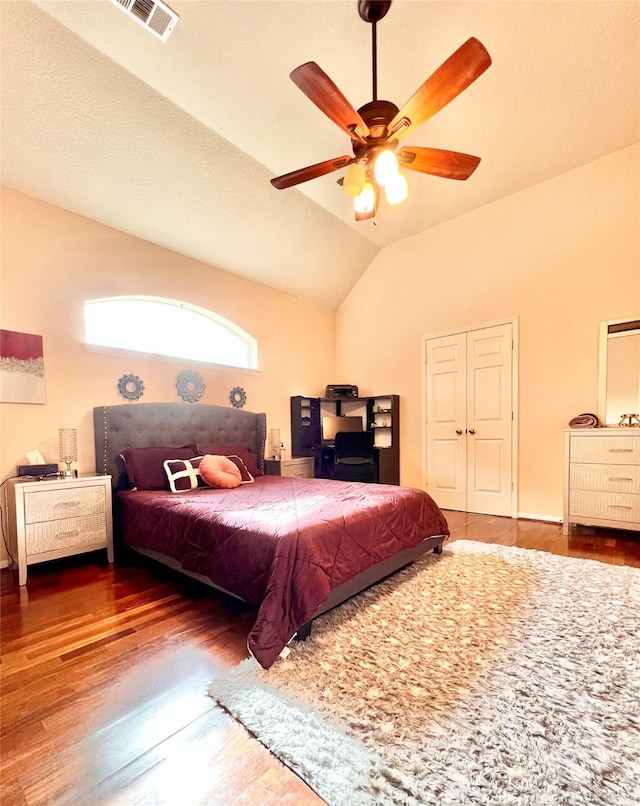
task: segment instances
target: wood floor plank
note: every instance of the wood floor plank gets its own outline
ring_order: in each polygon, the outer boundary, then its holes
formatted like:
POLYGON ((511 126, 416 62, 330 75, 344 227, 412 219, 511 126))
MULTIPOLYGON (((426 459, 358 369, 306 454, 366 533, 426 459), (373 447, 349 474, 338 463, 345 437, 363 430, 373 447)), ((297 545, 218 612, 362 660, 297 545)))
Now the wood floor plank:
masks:
MULTIPOLYGON (((323 801, 206 695, 206 685, 214 676, 247 656, 246 639, 255 618, 255 609, 134 555, 122 552, 115 566, 105 565, 103 556, 86 555, 31 567, 26 588, 19 588, 14 570, 4 570, 0 576, 0 697, 1 802, 4 806, 152 804, 226 806, 317 806, 323 801)), ((563 537, 560 525, 446 511, 453 539, 470 539, 640 567, 640 534, 580 527, 563 537)))

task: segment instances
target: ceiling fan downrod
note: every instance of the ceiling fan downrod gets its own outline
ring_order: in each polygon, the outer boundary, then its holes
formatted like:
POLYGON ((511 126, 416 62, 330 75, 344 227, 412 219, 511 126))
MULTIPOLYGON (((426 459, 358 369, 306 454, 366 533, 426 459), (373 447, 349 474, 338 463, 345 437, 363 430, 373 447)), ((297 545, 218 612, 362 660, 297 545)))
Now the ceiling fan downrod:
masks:
POLYGON ((358 0, 358 11, 361 18, 372 25, 372 100, 377 102, 377 22, 385 16, 391 5, 391 0, 358 0))
POLYGON ((372 100, 377 102, 377 32, 376 21, 373 21, 372 26, 372 100))

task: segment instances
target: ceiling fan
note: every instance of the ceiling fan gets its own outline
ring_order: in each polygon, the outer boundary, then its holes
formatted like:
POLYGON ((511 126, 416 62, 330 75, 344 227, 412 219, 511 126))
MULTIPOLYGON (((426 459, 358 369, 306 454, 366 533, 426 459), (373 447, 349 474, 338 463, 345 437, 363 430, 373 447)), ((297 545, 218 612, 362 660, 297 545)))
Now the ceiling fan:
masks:
POLYGON ((302 168, 272 179, 271 184, 278 189, 285 189, 347 167, 342 189, 353 198, 357 221, 375 217, 381 187, 385 187, 387 199, 391 204, 401 201, 407 196, 406 180, 398 167, 451 179, 466 180, 481 162, 479 157, 447 150, 409 146, 398 148, 400 140, 444 107, 481 75, 491 65, 491 59, 482 42, 471 37, 441 65, 400 109, 393 102, 377 99, 377 55, 376 24, 387 14, 392 0, 358 0, 358 11, 361 18, 372 25, 372 49, 373 99, 356 111, 327 74, 314 62, 308 62, 294 69, 289 76, 309 99, 351 138, 353 153, 302 168))

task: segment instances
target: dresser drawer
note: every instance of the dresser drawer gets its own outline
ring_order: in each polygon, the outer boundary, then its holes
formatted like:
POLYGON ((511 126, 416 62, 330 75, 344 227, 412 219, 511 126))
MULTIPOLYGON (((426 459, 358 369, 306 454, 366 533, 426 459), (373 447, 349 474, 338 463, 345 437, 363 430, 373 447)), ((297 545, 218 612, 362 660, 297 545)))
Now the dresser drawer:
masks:
POLYGON ((570 442, 570 463, 629 464, 640 464, 640 439, 622 434, 618 436, 600 436, 582 437, 572 436, 570 442))
POLYGON ((39 490, 25 493, 25 523, 29 524, 96 514, 105 512, 105 491, 103 486, 95 486, 93 487, 74 487, 69 489, 39 490))
POLYGON ((621 493, 640 494, 640 466, 609 464, 611 465, 570 463, 570 486, 572 490, 576 490, 621 493))
POLYGON ((569 517, 593 518, 612 521, 635 523, 640 523, 640 495, 631 495, 575 490, 571 490, 569 498, 569 517))
POLYGON ((79 546, 105 546, 107 541, 107 526, 105 513, 72 518, 60 519, 48 522, 34 523, 27 525, 25 531, 27 556, 79 546))

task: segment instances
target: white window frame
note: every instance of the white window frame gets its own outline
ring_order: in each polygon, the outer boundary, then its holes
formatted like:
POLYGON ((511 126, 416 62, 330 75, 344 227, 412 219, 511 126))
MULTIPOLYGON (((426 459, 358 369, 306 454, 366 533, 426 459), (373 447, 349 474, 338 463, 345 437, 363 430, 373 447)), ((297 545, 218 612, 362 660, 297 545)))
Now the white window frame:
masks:
POLYGON ((174 362, 187 362, 198 365, 251 373, 258 373, 258 348, 256 339, 233 322, 214 312, 196 305, 169 298, 141 295, 125 295, 121 296, 85 300, 84 307, 85 335, 85 346, 89 351, 141 355, 148 358, 174 362), (88 319, 92 305, 100 304, 137 302, 136 301, 155 304, 168 308, 176 308, 186 312, 190 312, 195 316, 210 320, 214 324, 221 327, 247 351, 247 364, 234 364, 218 360, 210 361, 198 356, 180 355, 172 355, 167 353, 150 351, 129 346, 123 347, 119 340, 115 339, 110 343, 108 338, 100 341, 94 337, 90 342, 88 319))

